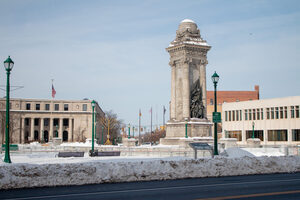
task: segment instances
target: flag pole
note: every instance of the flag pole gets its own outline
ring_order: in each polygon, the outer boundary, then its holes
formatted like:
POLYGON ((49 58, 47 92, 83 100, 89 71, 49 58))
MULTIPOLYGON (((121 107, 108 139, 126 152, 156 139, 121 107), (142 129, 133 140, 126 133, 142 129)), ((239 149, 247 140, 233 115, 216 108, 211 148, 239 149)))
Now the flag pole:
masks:
POLYGON ((151 128, 150 129, 151 133, 151 137, 150 142, 151 140, 151 146, 152 144, 152 105, 151 107, 151 128))
POLYGON ((140 134, 141 126, 141 109, 139 109, 139 145, 141 145, 141 138, 140 134))

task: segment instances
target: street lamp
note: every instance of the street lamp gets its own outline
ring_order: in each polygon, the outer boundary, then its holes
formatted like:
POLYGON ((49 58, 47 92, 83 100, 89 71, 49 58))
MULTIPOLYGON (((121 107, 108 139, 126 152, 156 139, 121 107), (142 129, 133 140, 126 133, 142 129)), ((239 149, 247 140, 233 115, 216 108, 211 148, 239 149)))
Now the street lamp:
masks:
POLYGON ((128 124, 128 139, 130 139, 130 124, 128 124))
POLYGON ((91 153, 93 156, 94 150, 94 133, 95 135, 94 130, 94 121, 95 115, 94 117, 95 111, 94 113, 96 102, 94 100, 91 102, 92 108, 92 112, 93 110, 92 117, 92 148, 91 153))
POLYGON ((185 138, 188 138, 187 131, 188 121, 186 119, 185 124, 185 138))
MULTIPOLYGON (((219 76, 216 72, 215 70, 215 72, 212 76, 211 79, 212 77, 212 81, 214 84, 214 99, 215 97, 214 113, 217 113, 217 84, 219 80, 219 76)), ((218 151, 217 136, 217 121, 214 121, 214 155, 218 155, 218 151)))
POLYGON ((252 125, 252 130, 253 128, 252 135, 252 140, 254 137, 254 130, 255 122, 253 120, 252 125))
POLYGON ((4 162, 9 163, 11 163, 9 148, 9 126, 10 120, 9 120, 10 100, 9 94, 10 88, 10 83, 9 78, 10 72, 12 69, 14 65, 14 63, 9 56, 4 62, 4 66, 7 73, 7 79, 6 96, 6 124, 5 131, 6 129, 5 136, 5 143, 6 141, 5 150, 5 155, 4 162))

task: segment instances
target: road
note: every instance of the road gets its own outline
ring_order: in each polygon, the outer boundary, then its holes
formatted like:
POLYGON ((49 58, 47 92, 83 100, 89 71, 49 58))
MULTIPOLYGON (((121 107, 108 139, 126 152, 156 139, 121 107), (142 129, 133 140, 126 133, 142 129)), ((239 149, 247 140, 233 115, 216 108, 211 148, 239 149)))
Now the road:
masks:
POLYGON ((169 200, 190 199, 262 199, 266 200, 271 199, 287 199, 291 200, 296 199, 300 199, 300 173, 292 174, 278 174, 262 175, 240 176, 229 177, 207 178, 201 178, 163 181, 138 182, 88 185, 78 186, 53 187, 45 188, 18 189, 12 190, 0 190, 0 199, 42 199, 46 200, 51 199, 70 199, 74 200, 95 199, 135 199, 150 200, 167 199, 169 200))

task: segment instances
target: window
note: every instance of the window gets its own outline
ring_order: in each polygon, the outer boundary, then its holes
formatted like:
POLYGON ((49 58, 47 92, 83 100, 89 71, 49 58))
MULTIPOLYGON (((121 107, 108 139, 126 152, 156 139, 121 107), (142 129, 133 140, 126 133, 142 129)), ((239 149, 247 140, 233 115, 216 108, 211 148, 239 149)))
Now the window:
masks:
POLYGON ((45 118, 44 121, 44 126, 49 126, 49 118, 45 118))
POLYGON ((82 106, 82 110, 85 111, 87 111, 87 104, 83 104, 82 106))
POLYGON ((45 110, 50 110, 50 104, 45 104, 45 110))
POLYGON ((30 103, 27 103, 26 106, 26 110, 30 110, 31 108, 30 107, 30 103))
POLYGON ((294 110, 294 106, 291 106, 291 118, 294 118, 295 116, 294 110))
POLYGON ((69 119, 63 119, 63 126, 69 126, 69 119))
POLYGON ((256 120, 256 111, 257 110, 253 109, 253 120, 256 120))
POLYGON ((248 120, 248 113, 246 109, 245 112, 245 120, 248 120))
POLYGON ((213 105, 213 99, 210 99, 210 105, 213 105))
POLYGON ((257 120, 260 120, 260 109, 257 109, 257 120))
POLYGON ((240 110, 240 119, 242 122, 242 110, 240 110))
POLYGON ((39 124, 39 118, 35 118, 34 121, 34 126, 38 126, 39 124))
POLYGON ((36 110, 40 110, 40 104, 36 104, 36 110))
POLYGON ((300 129, 292 129, 292 140, 295 141, 300 141, 300 129))
POLYGON ((275 113, 276 119, 279 119, 279 108, 277 106, 275 109, 275 113))
POLYGON ((64 111, 68 111, 68 104, 64 104, 64 111))
POLYGON ((280 107, 280 119, 283 119, 283 107, 280 107))
POLYGON ((237 110, 236 113, 236 120, 239 121, 239 110, 237 110))
POLYGON ((241 100, 237 99, 236 98, 236 102, 239 102, 241 100))
POLYGON ((271 108, 271 119, 274 119, 274 108, 271 108))
POLYGON ((299 106, 296 106, 296 118, 299 118, 299 106))
POLYGON ((268 130, 268 140, 271 141, 287 141, 287 130, 268 130))
POLYGON ((235 111, 232 111, 232 121, 235 121, 235 111))
POLYGON ((59 111, 59 104, 55 104, 55 111, 59 111))
POLYGON ((261 108, 261 120, 265 119, 264 118, 263 112, 263 108, 261 108))
POLYGON ((228 113, 229 112, 225 111, 225 121, 228 121, 228 113))
POLYGON ((252 120, 252 112, 251 114, 252 110, 250 108, 249 111, 249 120, 252 120))
POLYGON ((53 126, 56 127, 57 126, 58 128, 59 123, 59 119, 55 118, 54 120, 53 118, 53 126))
POLYGON ((229 111, 229 121, 231 121, 231 111, 229 111))
POLYGON ((284 118, 287 119, 287 107, 285 105, 284 110, 284 118))
POLYGON ((267 119, 270 119, 270 109, 268 107, 266 113, 267 111, 267 119))
POLYGON ((30 125, 30 122, 29 118, 25 118, 25 125, 28 126, 30 125))

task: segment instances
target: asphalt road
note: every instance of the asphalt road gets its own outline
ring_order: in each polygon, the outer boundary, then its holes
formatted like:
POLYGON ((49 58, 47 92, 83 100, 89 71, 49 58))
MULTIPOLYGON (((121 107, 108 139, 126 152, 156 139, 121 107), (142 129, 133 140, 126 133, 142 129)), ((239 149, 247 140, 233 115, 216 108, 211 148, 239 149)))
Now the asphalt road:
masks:
POLYGON ((0 190, 0 199, 67 199, 77 200, 92 199, 135 199, 150 200, 166 199, 170 200, 185 199, 183 200, 192 199, 262 199, 266 200, 271 199, 286 199, 291 200, 296 199, 300 199, 300 173, 292 174, 279 174, 261 175, 241 176, 229 177, 207 178, 187 179, 163 181, 137 182, 125 183, 103 184, 75 186, 40 188, 5 190, 0 190))

